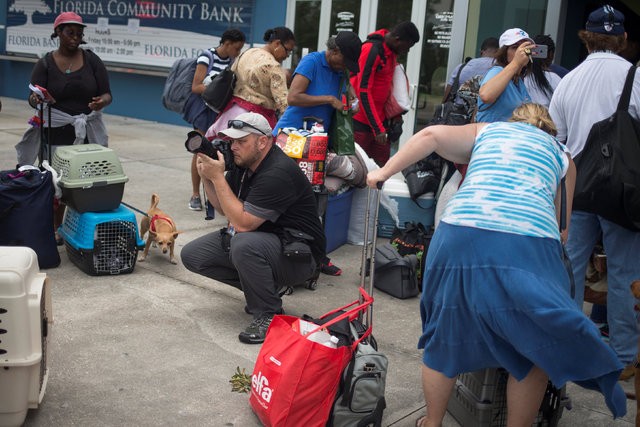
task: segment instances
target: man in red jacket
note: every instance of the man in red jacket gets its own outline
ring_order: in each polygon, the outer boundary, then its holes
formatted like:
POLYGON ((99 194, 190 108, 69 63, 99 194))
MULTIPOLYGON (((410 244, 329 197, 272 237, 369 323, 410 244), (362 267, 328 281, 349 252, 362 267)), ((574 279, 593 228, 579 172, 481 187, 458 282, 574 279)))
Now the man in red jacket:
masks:
POLYGON ((381 29, 368 35, 367 40, 363 43, 359 62, 360 72, 351 78, 351 83, 355 90, 360 102, 360 111, 354 115, 354 139, 373 160, 380 166, 384 165, 390 156, 390 144, 385 123, 384 105, 392 91, 392 80, 398 56, 407 53, 412 46, 420 40, 419 32, 416 26, 409 20, 398 24, 391 31, 381 29))

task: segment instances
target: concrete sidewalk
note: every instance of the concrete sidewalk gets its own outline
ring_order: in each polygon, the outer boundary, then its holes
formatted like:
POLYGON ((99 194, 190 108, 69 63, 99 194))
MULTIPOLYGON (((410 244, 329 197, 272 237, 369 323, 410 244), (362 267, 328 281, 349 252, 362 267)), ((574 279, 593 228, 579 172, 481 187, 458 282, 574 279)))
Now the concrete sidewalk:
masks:
MULTIPOLYGON (((62 265, 46 272, 52 283, 54 323, 48 352, 50 376, 42 406, 28 413, 26 426, 146 426, 169 425, 202 426, 260 426, 249 406, 248 395, 231 392, 229 381, 237 366, 251 372, 260 347, 239 343, 237 336, 252 319, 243 311, 244 299, 240 291, 189 272, 181 264, 171 265, 167 256, 153 249, 145 262, 136 264, 133 274, 96 277, 86 275, 73 265, 61 247, 62 265)), ((191 187, 189 173, 191 155, 185 151, 183 143, 189 128, 107 115, 106 120, 110 139, 109 146, 118 153, 130 182, 126 183, 123 201, 144 211, 149 207, 151 193, 159 194, 161 208, 170 214, 183 234, 177 239, 177 252, 187 242, 222 225, 225 218, 204 221, 204 212, 192 212, 187 207, 191 187)), ((424 410, 420 378, 421 353, 415 348, 420 332, 418 299, 398 300, 378 291, 374 307, 374 332, 381 349, 389 359, 384 426, 411 427, 424 410)), ((332 253, 331 258, 345 272, 339 277, 321 276, 317 290, 298 289, 283 300, 286 313, 318 315, 357 299, 361 247, 346 244, 332 253)), ((560 426, 614 426, 635 424, 635 401, 628 401, 628 415, 614 422, 600 394, 568 384, 573 409, 563 413, 560 426)), ((0 116, 0 169, 15 168, 15 145, 27 127, 27 121, 34 113, 25 101, 3 98, 0 116)), ((457 422, 447 415, 444 426, 457 426, 457 422)), ((632 380, 622 383, 626 390, 633 390, 632 380)))

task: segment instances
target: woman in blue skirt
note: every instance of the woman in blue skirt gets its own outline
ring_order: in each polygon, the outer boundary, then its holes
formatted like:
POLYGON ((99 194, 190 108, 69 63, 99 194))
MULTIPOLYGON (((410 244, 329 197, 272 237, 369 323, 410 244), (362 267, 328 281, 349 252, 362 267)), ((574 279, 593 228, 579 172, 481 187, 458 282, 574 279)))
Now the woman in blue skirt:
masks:
POLYGON ((424 348, 422 379, 428 414, 418 421, 418 426, 440 426, 457 374, 486 368, 503 367, 510 373, 507 388, 507 426, 532 426, 549 381, 559 388, 569 381, 601 391, 614 418, 626 413, 626 396, 617 381, 623 367, 612 350, 601 339, 598 329, 576 306, 570 296, 569 278, 561 258, 562 246, 566 232, 560 233, 558 223, 561 178, 566 175, 567 215, 569 219, 575 179, 575 167, 565 147, 555 140, 556 129, 545 107, 535 104, 524 104, 515 110, 509 122, 477 123, 461 126, 432 126, 417 132, 382 168, 368 173, 367 184, 373 188, 410 164, 434 152, 456 163, 469 163, 467 175, 460 189, 448 203, 429 249, 421 303, 423 333, 419 341, 419 348, 424 348))

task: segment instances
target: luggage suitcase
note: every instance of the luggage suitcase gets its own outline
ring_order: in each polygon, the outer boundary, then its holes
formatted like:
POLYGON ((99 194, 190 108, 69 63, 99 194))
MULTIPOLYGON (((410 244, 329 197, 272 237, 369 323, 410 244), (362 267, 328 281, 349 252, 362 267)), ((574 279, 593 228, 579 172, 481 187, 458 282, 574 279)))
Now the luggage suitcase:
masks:
POLYGON ((53 211, 54 189, 51 171, 41 171, 35 168, 23 170, 12 170, 0 172, 0 246, 24 246, 29 247, 37 253, 39 266, 44 269, 57 267, 61 261, 55 240, 53 211))
POLYGON ((250 405, 265 426, 292 427, 303 426, 380 426, 385 403, 384 391, 387 368, 387 358, 378 351, 375 340, 372 336, 371 307, 373 300, 370 295, 373 288, 373 277, 369 279, 368 291, 364 289, 365 278, 363 276, 359 290, 359 299, 324 315, 320 319, 302 318, 276 314, 270 326, 253 371, 250 405), (313 336, 317 333, 325 337, 321 339, 313 336))
MULTIPOLYGON (((37 254, 39 267, 44 269, 56 267, 61 263, 55 240, 53 211, 54 195, 53 175, 50 171, 26 165, 18 169, 0 172, 0 245, 9 246, 26 246, 34 250, 37 254)), ((40 131, 40 138, 39 159, 41 166, 44 159, 45 128, 41 124, 40 131)), ((48 110, 48 123, 50 123, 51 115, 49 105, 46 101, 39 110, 39 117, 40 123, 44 123, 44 108, 48 110)))

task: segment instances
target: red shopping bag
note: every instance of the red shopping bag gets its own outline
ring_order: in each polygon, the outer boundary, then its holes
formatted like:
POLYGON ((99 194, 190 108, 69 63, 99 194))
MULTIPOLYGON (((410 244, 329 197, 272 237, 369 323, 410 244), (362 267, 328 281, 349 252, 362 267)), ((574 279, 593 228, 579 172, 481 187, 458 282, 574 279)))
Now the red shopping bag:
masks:
MULTIPOLYGON (((256 361, 252 378, 252 387, 249 401, 252 408, 264 426, 273 427, 325 426, 335 399, 341 376, 348 363, 357 344, 332 348, 310 340, 295 330, 293 325, 298 322, 299 318, 285 315, 276 315, 269 328, 266 337, 256 361)), ((344 319, 353 320, 374 301, 361 287, 361 299, 324 315, 324 317, 337 312, 350 309, 315 329, 319 330, 344 319)))

